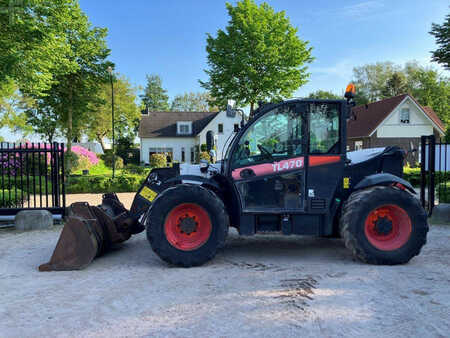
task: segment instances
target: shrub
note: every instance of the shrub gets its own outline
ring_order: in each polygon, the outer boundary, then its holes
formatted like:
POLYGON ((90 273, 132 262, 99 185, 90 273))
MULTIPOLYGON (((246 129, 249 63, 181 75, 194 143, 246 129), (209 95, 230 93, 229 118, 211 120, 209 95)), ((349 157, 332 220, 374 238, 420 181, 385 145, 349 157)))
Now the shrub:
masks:
MULTIPOLYGON (((14 190, 16 189, 12 189, 10 190, 6 189, 4 190, 0 190, 0 207, 6 208, 17 207, 21 207, 21 204, 22 192, 20 189, 14 190), (16 195, 17 193, 17 197, 16 199, 16 195)), ((24 200, 26 196, 24 193, 24 200)))
POLYGON ((154 168, 159 168, 166 167, 167 165, 167 160, 166 155, 162 154, 152 154, 150 158, 150 166, 154 168))
POLYGON ((65 168, 67 173, 71 173, 69 172, 72 171, 77 170, 74 168, 77 168, 79 160, 79 155, 73 152, 68 152, 68 150, 65 154, 64 161, 65 159, 65 168))
POLYGON ((145 174, 146 169, 142 166, 131 164, 129 164, 125 166, 124 171, 125 173, 136 174, 142 175, 145 174))
POLYGON ((211 160, 210 155, 205 151, 201 151, 203 152, 200 152, 199 156, 199 160, 204 160, 208 161, 208 164, 211 160))
POLYGON ((77 166, 72 169, 75 171, 82 170, 86 170, 90 169, 93 165, 89 158, 87 156, 81 155, 80 154, 78 161, 77 166))
POLYGON ((440 203, 450 203, 450 182, 446 182, 444 183, 440 183, 437 187, 437 194, 440 203))
POLYGON ((72 152, 73 152, 80 156, 85 156, 90 162, 90 163, 94 165, 98 163, 99 160, 96 154, 83 147, 79 146, 74 146, 71 148, 72 152))
POLYGON ((145 175, 134 175, 122 173, 114 178, 102 175, 92 176, 94 175, 86 176, 71 176, 67 184, 66 189, 67 193, 95 193, 118 192, 136 192, 144 181, 146 177, 145 175))
POLYGON ((405 166, 403 169, 403 178, 408 181, 414 186, 420 186, 421 178, 421 172, 420 168, 410 168, 409 166, 405 166))
MULTIPOLYGON (((101 158, 106 166, 112 168, 113 159, 112 161, 113 156, 112 152, 108 152, 103 155, 101 155, 101 158)), ((124 167, 124 163, 122 158, 120 156, 116 155, 115 156, 115 169, 121 169, 124 167)))
POLYGON ((206 152, 207 150, 207 144, 203 143, 205 144, 201 144, 200 148, 201 152, 206 152))

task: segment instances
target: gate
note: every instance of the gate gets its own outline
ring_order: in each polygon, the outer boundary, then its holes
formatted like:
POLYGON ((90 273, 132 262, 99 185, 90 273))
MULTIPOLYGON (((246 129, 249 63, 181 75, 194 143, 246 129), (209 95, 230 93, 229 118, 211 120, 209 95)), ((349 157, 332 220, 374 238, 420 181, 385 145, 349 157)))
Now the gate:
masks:
POLYGON ((65 206, 64 163, 64 143, 20 143, 20 144, 0 142, 0 169, 1 173, 0 180, 1 187, 0 192, 0 217, 4 218, 13 216, 23 209, 45 209, 56 215, 64 216, 65 206))
POLYGON ((434 207, 437 203, 450 203, 450 149, 449 144, 441 141, 436 142, 436 137, 433 135, 421 137, 421 161, 421 182, 420 197, 422 205, 427 211, 430 217, 434 207))

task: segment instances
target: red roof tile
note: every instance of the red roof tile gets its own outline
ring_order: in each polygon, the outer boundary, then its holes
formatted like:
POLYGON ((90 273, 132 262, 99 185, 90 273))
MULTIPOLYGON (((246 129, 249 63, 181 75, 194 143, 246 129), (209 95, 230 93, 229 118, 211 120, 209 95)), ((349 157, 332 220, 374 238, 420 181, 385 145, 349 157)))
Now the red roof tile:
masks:
POLYGON ((389 114, 407 97, 409 97, 421 107, 425 113, 438 127, 441 131, 445 132, 445 126, 433 110, 429 107, 423 107, 412 97, 407 94, 403 94, 397 96, 375 102, 370 104, 357 106, 352 109, 352 110, 357 119, 352 119, 347 122, 347 132, 348 138, 366 137, 370 135, 389 114))

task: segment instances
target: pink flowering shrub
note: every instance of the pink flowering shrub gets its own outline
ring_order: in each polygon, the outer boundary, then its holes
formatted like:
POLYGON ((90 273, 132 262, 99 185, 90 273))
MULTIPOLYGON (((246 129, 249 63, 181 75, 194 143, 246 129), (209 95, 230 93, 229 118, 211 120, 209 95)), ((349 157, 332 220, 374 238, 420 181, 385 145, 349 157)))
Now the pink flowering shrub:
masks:
POLYGON ((84 156, 89 159, 89 162, 93 165, 94 165, 98 164, 99 160, 96 154, 83 147, 79 146, 74 146, 71 148, 72 152, 73 152, 81 156, 84 156))

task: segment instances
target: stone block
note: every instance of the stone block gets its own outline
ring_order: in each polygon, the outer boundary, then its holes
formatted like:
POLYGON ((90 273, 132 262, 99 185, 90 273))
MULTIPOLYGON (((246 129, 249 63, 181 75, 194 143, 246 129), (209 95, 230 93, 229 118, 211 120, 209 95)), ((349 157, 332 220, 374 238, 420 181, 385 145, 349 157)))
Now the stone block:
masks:
POLYGON ((50 228, 53 224, 53 216, 49 211, 45 210, 21 210, 15 217, 15 225, 17 230, 23 230, 21 231, 31 230, 46 229, 50 228))

